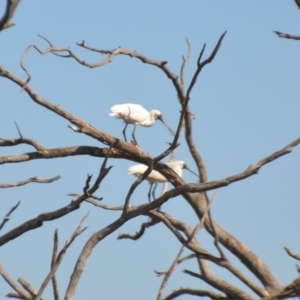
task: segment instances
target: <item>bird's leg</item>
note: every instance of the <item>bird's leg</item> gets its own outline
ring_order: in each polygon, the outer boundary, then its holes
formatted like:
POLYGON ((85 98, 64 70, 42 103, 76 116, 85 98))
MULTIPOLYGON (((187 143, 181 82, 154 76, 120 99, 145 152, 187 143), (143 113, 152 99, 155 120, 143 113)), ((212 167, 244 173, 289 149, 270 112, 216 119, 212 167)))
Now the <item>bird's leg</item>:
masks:
POLYGON ((126 142, 127 142, 126 136, 125 132, 128 124, 127 122, 126 124, 122 132, 123 132, 123 135, 126 142))
POLYGON ((135 131, 137 126, 135 123, 134 126, 132 133, 132 137, 134 141, 136 144, 137 146, 138 144, 135 138, 135 131))
POLYGON ((150 204, 151 201, 151 191, 153 184, 154 183, 150 183, 150 189, 149 187, 148 198, 150 204))
POLYGON ((157 187, 157 183, 156 182, 152 191, 152 196, 154 201, 156 199, 155 194, 155 192, 157 187))

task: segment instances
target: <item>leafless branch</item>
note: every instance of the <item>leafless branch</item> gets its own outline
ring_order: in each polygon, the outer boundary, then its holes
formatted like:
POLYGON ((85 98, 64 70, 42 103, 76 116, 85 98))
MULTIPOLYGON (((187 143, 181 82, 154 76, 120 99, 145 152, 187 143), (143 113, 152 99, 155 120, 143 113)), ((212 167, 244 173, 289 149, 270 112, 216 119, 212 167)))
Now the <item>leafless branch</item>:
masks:
POLYGON ((85 201, 90 203, 94 205, 95 206, 102 208, 106 210, 114 210, 123 211, 124 207, 124 205, 116 206, 111 206, 99 203, 96 201, 90 198, 87 198, 85 201))
POLYGON ((202 62, 201 61, 202 56, 204 52, 205 46, 204 44, 204 46, 201 52, 200 52, 197 64, 198 66, 196 71, 187 90, 186 95, 186 100, 188 101, 190 97, 191 92, 197 80, 197 78, 203 68, 204 67, 208 64, 212 62, 219 49, 221 46, 222 41, 225 36, 227 32, 226 30, 221 36, 219 39, 217 44, 212 52, 209 57, 202 62))
POLYGON ((299 9, 300 9, 300 0, 294 0, 299 9))
POLYGON ((0 22, 0 31, 10 27, 15 25, 12 23, 10 21, 13 17, 15 10, 20 1, 21 0, 7 0, 7 3, 4 15, 1 17, 0 22))
POLYGON ((21 137, 17 139, 7 140, 9 139, 0 138, 0 147, 11 146, 13 146, 21 144, 27 144, 32 146, 37 150, 43 152, 41 151, 46 151, 46 148, 45 148, 32 139, 24 138, 25 137, 21 137))
POLYGON ((184 90, 185 83, 184 80, 184 72, 186 65, 189 60, 191 56, 191 48, 188 38, 186 38, 187 45, 188 47, 188 51, 186 57, 182 56, 182 61, 183 59, 180 72, 180 81, 182 90, 184 90))
MULTIPOLYGON (((159 289, 157 297, 157 300, 161 299, 168 280, 179 264, 180 262, 180 258, 184 250, 185 246, 183 243, 175 259, 169 269, 165 274, 164 278, 159 289)), ((217 194, 217 190, 213 196, 207 207, 207 209, 200 223, 194 229, 192 233, 188 238, 188 243, 192 241, 197 233, 201 228, 203 228, 205 220, 210 209, 211 204, 214 200, 217 194)))
MULTIPOLYGON (((97 202, 100 201, 104 198, 100 198, 93 196, 95 195, 90 195, 85 201, 94 205, 95 206, 108 210, 123 210, 124 208, 124 206, 123 205, 117 206, 111 206, 99 203, 97 202), (97 200, 99 201, 95 201, 95 199, 97 200)), ((67 195, 70 196, 75 197, 77 198, 82 196, 80 194, 72 193, 71 193, 67 195)), ((134 207, 135 209, 135 206, 131 206, 134 207)))
MULTIPOLYGON (((160 300, 161 299, 165 288, 168 280, 173 272, 174 272, 177 267, 179 263, 180 258, 184 250, 184 245, 182 245, 174 261, 171 265, 167 272, 163 272, 166 273, 163 275, 165 275, 158 292, 157 299, 158 300, 160 300)), ((158 275, 160 275, 163 273, 161 272, 156 272, 156 271, 154 272, 158 275)))
POLYGON ((216 300, 229 300, 232 298, 225 297, 220 294, 215 293, 211 291, 205 290, 198 290, 190 288, 180 288, 180 289, 173 292, 165 298, 163 299, 166 300, 171 300, 176 298, 182 295, 193 295, 201 297, 208 297, 209 299, 216 300))
MULTIPOLYGON (((51 261, 51 270, 53 269, 57 260, 58 254, 58 232, 56 228, 54 235, 53 247, 53 251, 51 261)), ((59 294, 58 284, 55 272, 51 278, 53 291, 54 298, 55 300, 59 300, 60 299, 59 294)))
MULTIPOLYGON (((298 254, 298 255, 294 253, 286 247, 284 247, 284 248, 288 255, 297 260, 300 260, 300 254, 298 254)), ((1 226, 0 228, 1 230, 1 226)))
POLYGON ((16 127, 19 134, 20 138, 24 138, 23 137, 20 130, 18 125, 16 121, 15 123, 16 127))
POLYGON ((86 230, 87 227, 83 228, 82 227, 83 224, 88 216, 88 214, 86 214, 82 219, 80 223, 69 239, 66 241, 65 245, 62 250, 58 254, 54 264, 51 269, 51 270, 43 282, 41 286, 35 299, 36 300, 40 300, 43 293, 46 287, 53 276, 56 272, 61 262, 62 261, 67 250, 72 243, 82 232, 86 230))
POLYGON ((87 173, 87 177, 84 188, 83 189, 83 193, 88 196, 90 195, 88 194, 87 191, 89 188, 89 184, 92 178, 92 175, 88 174, 87 173))
POLYGON ((300 36, 298 35, 293 35, 285 33, 282 33, 278 31, 274 31, 279 37, 284 38, 298 40, 300 40, 300 36))
POLYGON ((27 300, 31 300, 31 296, 25 291, 15 282, 13 280, 5 270, 3 266, 0 263, 0 273, 1 275, 8 284, 22 297, 27 300))
POLYGON ((33 288, 33 286, 24 279, 23 278, 19 278, 18 281, 22 286, 31 296, 33 298, 37 295, 37 291, 33 288))
POLYGON ((155 218, 150 218, 152 219, 148 222, 145 222, 141 224, 141 227, 139 231, 132 235, 131 234, 121 233, 121 231, 118 235, 118 239, 125 239, 138 240, 145 232, 146 228, 152 227, 153 226, 160 222, 159 220, 155 218))
MULTIPOLYGON (((194 237, 195 233, 202 227, 205 221, 205 217, 203 217, 200 224, 192 231, 190 227, 185 223, 171 217, 164 213, 162 218, 160 214, 161 219, 164 223, 175 235, 179 240, 182 244, 182 238, 178 233, 177 230, 183 231, 188 239, 182 245, 193 251, 199 259, 206 259, 224 268, 225 268, 250 288, 257 294, 262 297, 266 296, 267 292, 261 288, 247 277, 244 273, 240 271, 235 267, 230 262, 222 253, 221 258, 217 258, 202 248, 194 237), (166 217, 167 221, 163 219, 166 217)), ((205 281, 209 280, 211 285, 215 281, 219 282, 218 284, 219 288, 217 289, 222 290, 222 282, 215 277, 211 275, 207 267, 202 266, 205 270, 203 277, 205 281)), ((181 262, 179 257, 177 257, 170 270, 174 270, 177 265, 181 262)), ((171 275, 170 271, 166 272, 166 277, 171 275)), ((161 290, 159 295, 161 298, 161 290)), ((206 212, 209 214, 209 211, 206 212)))
MULTIPOLYGON (((190 107, 186 107, 186 113, 184 117, 185 125, 185 137, 191 154, 197 166, 199 172, 200 178, 200 182, 203 183, 207 182, 207 174, 205 165, 203 160, 200 154, 197 149, 192 137, 192 125, 193 115, 189 108, 190 107)), ((186 93, 185 97, 182 96, 181 104, 184 105, 189 101, 191 92, 203 67, 210 63, 211 63, 218 51, 221 46, 222 41, 225 36, 226 32, 224 32, 219 39, 214 49, 208 58, 202 62, 201 61, 202 56, 204 52, 205 44, 199 55, 197 63, 197 68, 194 74, 186 93)))
POLYGON ((189 270, 184 270, 183 272, 189 275, 202 280, 220 291, 221 291, 229 297, 229 299, 242 300, 242 299, 249 300, 253 300, 254 298, 240 289, 235 286, 230 284, 227 282, 216 277, 212 275, 211 274, 209 278, 200 274, 198 274, 189 270))
POLYGON ((112 167, 112 166, 107 167, 106 165, 107 163, 108 158, 113 148, 111 146, 108 151, 106 156, 105 157, 101 166, 99 174, 94 184, 88 191, 88 195, 91 195, 99 188, 102 181, 108 173, 112 167))
POLYGON ((35 176, 23 181, 11 183, 4 184, 0 184, 0 188, 7 188, 21 186, 31 182, 42 183, 52 183, 52 182, 60 179, 62 177, 60 176, 59 175, 52 178, 47 179, 43 179, 35 176))
POLYGON ((13 293, 9 293, 5 296, 8 298, 23 299, 27 300, 27 298, 23 297, 18 294, 13 293))
MULTIPOLYGON (((27 153, 11 156, 6 156, 0 157, 0 165, 10 163, 17 163, 39 159, 47 159, 63 157, 82 155, 87 155, 95 157, 106 157, 108 152, 109 148, 101 148, 89 146, 71 146, 73 147, 68 147, 49 149, 43 152, 33 152, 27 153)), ((110 152, 109 157, 114 158, 122 158, 122 152, 115 148, 110 152)))
POLYGON ((1 224, 0 225, 0 230, 4 227, 5 223, 9 221, 9 217, 14 210, 17 209, 18 205, 19 207, 20 201, 18 201, 18 203, 9 210, 9 211, 4 218, 1 224))
POLYGON ((28 231, 39 227, 42 226, 44 221, 51 221, 55 219, 59 218, 79 208, 81 203, 88 197, 85 194, 80 197, 74 201, 71 201, 71 203, 57 210, 48 213, 44 213, 40 215, 33 219, 29 220, 5 234, 0 237, 0 246, 28 231))
POLYGON ((281 289, 278 293, 272 294, 272 295, 268 297, 262 298, 262 300, 278 300, 282 299, 293 298, 299 296, 300 296, 300 276, 299 276, 291 283, 285 287, 281 289))

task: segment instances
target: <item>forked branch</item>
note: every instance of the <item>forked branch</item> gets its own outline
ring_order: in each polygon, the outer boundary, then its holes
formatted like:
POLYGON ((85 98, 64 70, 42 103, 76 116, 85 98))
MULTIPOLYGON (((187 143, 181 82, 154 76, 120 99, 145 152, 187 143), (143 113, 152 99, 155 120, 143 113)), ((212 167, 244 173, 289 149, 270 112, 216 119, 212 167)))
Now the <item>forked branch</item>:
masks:
POLYGON ((81 233, 85 231, 87 227, 83 228, 82 227, 83 224, 88 216, 88 214, 82 218, 82 219, 80 223, 69 239, 65 242, 65 244, 63 248, 58 254, 54 263, 49 273, 41 285, 41 286, 35 299, 36 300, 40 300, 43 293, 45 289, 49 282, 56 272, 65 255, 67 250, 73 242, 81 233))

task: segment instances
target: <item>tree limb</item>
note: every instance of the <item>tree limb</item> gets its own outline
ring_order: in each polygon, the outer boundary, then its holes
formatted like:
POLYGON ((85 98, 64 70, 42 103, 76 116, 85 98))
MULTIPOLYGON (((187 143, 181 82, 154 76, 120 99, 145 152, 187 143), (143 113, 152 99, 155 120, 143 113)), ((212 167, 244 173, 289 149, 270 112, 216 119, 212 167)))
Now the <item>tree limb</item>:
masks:
POLYGON ((0 273, 6 282, 22 297, 27 300, 31 300, 31 296, 25 291, 21 288, 19 287, 17 283, 13 281, 13 280, 5 270, 3 266, 0 263, 0 273))
MULTIPOLYGON (((0 246, 19 236, 28 231, 42 226, 44 221, 51 221, 55 219, 59 218, 79 208, 82 202, 88 198, 88 194, 83 194, 82 196, 78 197, 75 201, 71 201, 71 203, 57 210, 47 213, 40 214, 39 216, 24 223, 5 234, 0 237, 0 246)), ((91 189, 87 193, 92 194, 98 189, 99 185, 95 183, 91 189)), ((106 176, 110 169, 109 167, 105 172, 105 174, 100 173, 97 181, 101 174, 101 180, 106 176)))
POLYGON ((18 203, 10 209, 11 210, 7 213, 2 222, 0 225, 0 230, 4 227, 5 223, 9 221, 9 217, 14 210, 17 209, 18 205, 19 207, 20 201, 18 201, 18 203))
MULTIPOLYGON (((51 270, 54 268, 56 260, 57 260, 58 252, 58 232, 56 228, 54 235, 53 246, 53 251, 51 261, 51 270)), ((54 298, 55 300, 59 300, 60 299, 59 294, 58 284, 55 272, 51 278, 53 291, 54 298)))
POLYGON ((65 255, 67 250, 72 243, 82 232, 86 230, 87 227, 83 228, 82 227, 83 224, 88 216, 88 214, 82 218, 82 219, 80 223, 69 239, 66 242, 63 248, 59 253, 51 269, 51 270, 41 285, 36 297, 35 300, 40 300, 43 293, 45 289, 49 282, 56 272, 59 266, 65 255))
POLYGON ((300 260, 300 254, 298 254, 298 255, 294 253, 289 249, 286 247, 284 247, 284 248, 288 255, 297 260, 300 260))
MULTIPOLYGON (((52 183, 52 182, 60 179, 62 177, 60 176, 59 175, 52 178, 47 179, 43 179, 35 176, 23 181, 11 183, 5 184, 0 184, 0 188, 7 188, 21 186, 31 182, 42 183, 52 183)), ((1 230, 1 226, 0 228, 1 230)))
POLYGON ((300 40, 300 36, 298 35, 293 35, 285 33, 282 33, 278 31, 274 31, 274 33, 276 33, 279 37, 284 38, 298 40, 300 40))
POLYGON ((230 298, 226 297, 223 296, 223 295, 215 293, 211 291, 205 290, 198 290, 190 288, 181 288, 173 292, 165 298, 162 300, 171 300, 182 295, 193 295, 201 297, 208 297, 213 300, 230 300, 230 298))
MULTIPOLYGON (((71 147, 65 147, 59 148, 47 149, 43 152, 32 152, 16 155, 6 156, 0 157, 0 165, 10 163, 17 163, 39 159, 49 159, 63 157, 82 155, 88 155, 94 157, 106 157, 108 152, 109 148, 101 148, 90 146, 73 146, 71 147)), ((118 149, 114 148, 109 155, 110 158, 122 158, 128 156, 118 149)), ((128 158, 129 159, 132 158, 131 154, 128 158)))
POLYGON ((300 10, 300 0, 294 0, 296 5, 297 5, 300 10))

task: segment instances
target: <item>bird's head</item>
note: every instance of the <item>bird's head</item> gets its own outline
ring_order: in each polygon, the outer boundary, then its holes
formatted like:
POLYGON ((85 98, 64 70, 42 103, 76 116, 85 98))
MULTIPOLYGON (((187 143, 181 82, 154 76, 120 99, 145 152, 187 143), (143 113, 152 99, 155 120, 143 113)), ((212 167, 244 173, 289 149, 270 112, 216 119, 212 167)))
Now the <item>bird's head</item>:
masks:
POLYGON ((162 116, 161 112, 157 110, 152 110, 151 112, 155 120, 157 120, 157 119, 161 120, 162 116))

